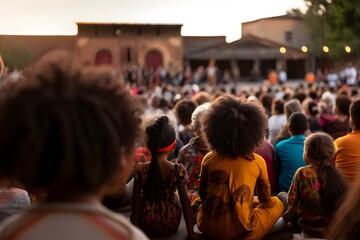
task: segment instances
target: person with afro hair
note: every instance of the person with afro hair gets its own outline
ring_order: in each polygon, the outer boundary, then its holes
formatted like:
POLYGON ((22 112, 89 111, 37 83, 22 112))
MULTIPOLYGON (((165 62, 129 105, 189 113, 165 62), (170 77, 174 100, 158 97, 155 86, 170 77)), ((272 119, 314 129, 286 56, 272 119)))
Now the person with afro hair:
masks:
POLYGON ((33 189, 40 189, 44 194, 41 200, 30 209, 6 218, 0 227, 0 239, 148 239, 139 229, 131 224, 127 218, 104 207, 101 202, 104 196, 116 193, 123 188, 132 166, 135 145, 141 136, 139 116, 141 112, 136 101, 130 94, 129 90, 121 80, 114 78, 110 71, 93 68, 82 68, 71 54, 61 50, 54 50, 46 54, 27 70, 18 82, 9 82, 0 89, 0 174, 18 179, 31 193, 33 189))
POLYGON ((215 100, 202 118, 202 128, 206 142, 211 150, 202 160, 199 181, 199 194, 202 202, 197 211, 197 226, 206 239, 260 239, 269 232, 280 217, 284 210, 283 203, 276 197, 271 197, 270 184, 268 178, 266 163, 262 157, 253 152, 256 146, 260 145, 264 139, 267 122, 267 117, 260 107, 252 103, 244 103, 236 98, 229 95, 224 95, 215 100))

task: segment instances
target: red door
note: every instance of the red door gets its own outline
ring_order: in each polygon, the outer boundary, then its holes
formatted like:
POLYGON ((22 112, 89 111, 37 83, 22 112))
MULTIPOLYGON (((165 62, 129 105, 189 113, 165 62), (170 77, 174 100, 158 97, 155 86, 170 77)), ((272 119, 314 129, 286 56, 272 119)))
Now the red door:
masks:
POLYGON ((112 57, 110 51, 109 51, 105 49, 97 52, 95 60, 95 65, 111 65, 112 63, 112 57))
POLYGON ((151 68, 155 69, 159 66, 162 65, 162 58, 160 52, 156 50, 152 50, 148 52, 146 56, 146 65, 149 69, 151 68))

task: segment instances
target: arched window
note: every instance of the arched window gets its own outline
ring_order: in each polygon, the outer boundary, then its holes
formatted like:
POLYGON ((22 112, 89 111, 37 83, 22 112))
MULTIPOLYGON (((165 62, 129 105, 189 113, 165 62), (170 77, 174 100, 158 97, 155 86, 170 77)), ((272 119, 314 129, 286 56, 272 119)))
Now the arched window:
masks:
POLYGON ((111 65, 112 63, 112 56, 110 51, 106 49, 101 49, 103 50, 98 51, 95 58, 95 65, 111 65))
POLYGON ((150 68, 156 69, 158 66, 162 65, 162 57, 161 53, 157 50, 151 50, 147 53, 145 61, 147 67, 150 68))

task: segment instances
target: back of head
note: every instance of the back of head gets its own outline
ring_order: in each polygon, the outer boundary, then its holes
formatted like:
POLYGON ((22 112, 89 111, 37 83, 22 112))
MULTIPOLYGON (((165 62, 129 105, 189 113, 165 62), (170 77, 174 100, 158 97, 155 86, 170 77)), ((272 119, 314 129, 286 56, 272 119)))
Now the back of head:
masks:
POLYGON ((215 151, 224 157, 236 158, 240 156, 248 156, 253 153, 254 148, 262 143, 267 123, 267 118, 265 114, 257 105, 250 103, 244 103, 233 97, 227 95, 219 98, 213 102, 201 120, 205 139, 208 143, 211 149, 215 151))
POLYGON ((173 143, 176 139, 176 136, 174 128, 170 125, 169 120, 167 116, 162 116, 158 118, 152 123, 152 124, 146 127, 147 141, 147 146, 149 150, 153 153, 155 153, 162 152, 158 150, 168 146, 173 143))
POLYGON ((308 112, 311 116, 315 116, 320 113, 319 112, 319 111, 317 103, 314 101, 312 101, 308 103, 307 108, 308 108, 308 112))
POLYGON ((211 104, 209 103, 204 103, 196 108, 192 114, 191 119, 191 123, 195 132, 198 133, 200 132, 201 128, 201 122, 200 120, 201 118, 208 109, 209 108, 211 104))
POLYGON ((147 146, 151 153, 151 160, 147 178, 145 183, 144 190, 144 194, 147 199, 153 201, 163 196, 165 191, 158 158, 160 154, 166 154, 172 151, 176 146, 176 136, 174 128, 169 124, 169 120, 167 116, 162 116, 157 119, 150 125, 146 128, 147 142, 147 146))
POLYGON ((0 169, 8 175, 19 178, 27 187, 37 187, 47 190, 50 195, 59 195, 71 192, 81 194, 95 192, 116 174, 123 169, 128 155, 132 155, 135 143, 140 135, 140 121, 138 104, 130 95, 128 90, 120 80, 114 78, 110 72, 100 72, 95 69, 80 69, 71 56, 62 53, 59 57, 53 55, 49 58, 44 57, 16 83, 9 83, 2 88, 0 94, 0 169))
POLYGON ((278 114, 283 114, 284 112, 284 103, 285 103, 283 99, 275 99, 273 102, 273 110, 278 114))
POLYGON ((357 99, 351 104, 350 109, 350 120, 353 130, 360 130, 360 99, 357 99))
POLYGON ((289 122, 289 118, 292 113, 297 112, 302 112, 302 107, 300 101, 297 99, 292 99, 286 102, 285 101, 284 107, 284 111, 287 119, 289 122))
POLYGON ((348 96, 341 94, 337 96, 335 100, 335 103, 337 111, 342 114, 345 115, 349 116, 349 108, 351 103, 351 99, 348 96))
POLYGON ((333 166, 331 162, 333 157, 334 151, 334 145, 333 140, 328 134, 324 133, 315 133, 308 136, 304 144, 305 149, 304 156, 306 161, 317 167, 318 177, 320 184, 319 192, 320 196, 320 201, 323 211, 323 215, 331 217, 335 214, 335 212, 341 204, 347 191, 347 186, 344 178, 340 172, 333 166))
POLYGON ((294 113, 290 115, 289 121, 289 125, 290 131, 292 135, 304 135, 306 131, 308 128, 308 122, 306 117, 303 113, 299 112, 294 112, 294 113))
POLYGON ((192 97, 192 101, 193 100, 199 105, 203 104, 204 103, 209 102, 211 101, 211 97, 209 93, 204 91, 201 91, 197 93, 192 97))
POLYGON ((174 111, 180 123, 184 125, 187 125, 191 123, 191 116, 197 106, 197 104, 195 101, 187 99, 184 99, 177 102, 174 107, 174 111))

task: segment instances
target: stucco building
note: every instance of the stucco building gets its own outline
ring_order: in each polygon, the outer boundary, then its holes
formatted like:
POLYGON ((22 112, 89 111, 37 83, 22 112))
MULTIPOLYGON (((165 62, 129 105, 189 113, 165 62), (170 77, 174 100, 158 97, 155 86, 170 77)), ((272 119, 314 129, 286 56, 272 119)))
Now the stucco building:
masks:
POLYGON ((290 15, 281 16, 260 19, 242 24, 242 38, 231 43, 219 43, 219 44, 192 51, 185 51, 185 59, 193 68, 202 65, 207 65, 210 58, 215 58, 217 66, 222 70, 231 70, 234 66, 240 69, 241 78, 264 78, 270 70, 280 71, 282 69, 288 72, 288 78, 303 78, 306 72, 310 70, 311 67, 309 51, 305 52, 303 47, 309 43, 306 27, 301 17, 290 15))
POLYGON ((225 36, 199 37, 181 36, 181 30, 182 24, 108 23, 78 22, 78 34, 74 36, 10 36, 0 35, 0 51, 5 60, 10 59, 14 63, 21 60, 24 64, 33 62, 44 53, 54 48, 60 48, 72 51, 77 54, 83 65, 95 65, 106 64, 118 69, 126 70, 135 65, 153 69, 161 66, 174 72, 182 72, 187 64, 194 70, 199 66, 207 67, 210 59, 215 59, 217 67, 223 72, 235 67, 239 69, 242 78, 251 77, 256 71, 259 78, 264 77, 270 69, 277 70, 283 69, 287 71, 289 78, 302 78, 311 67, 311 57, 308 52, 301 51, 301 47, 308 44, 308 35, 302 18, 290 15, 260 19, 242 24, 242 38, 231 43, 226 43, 225 36))

